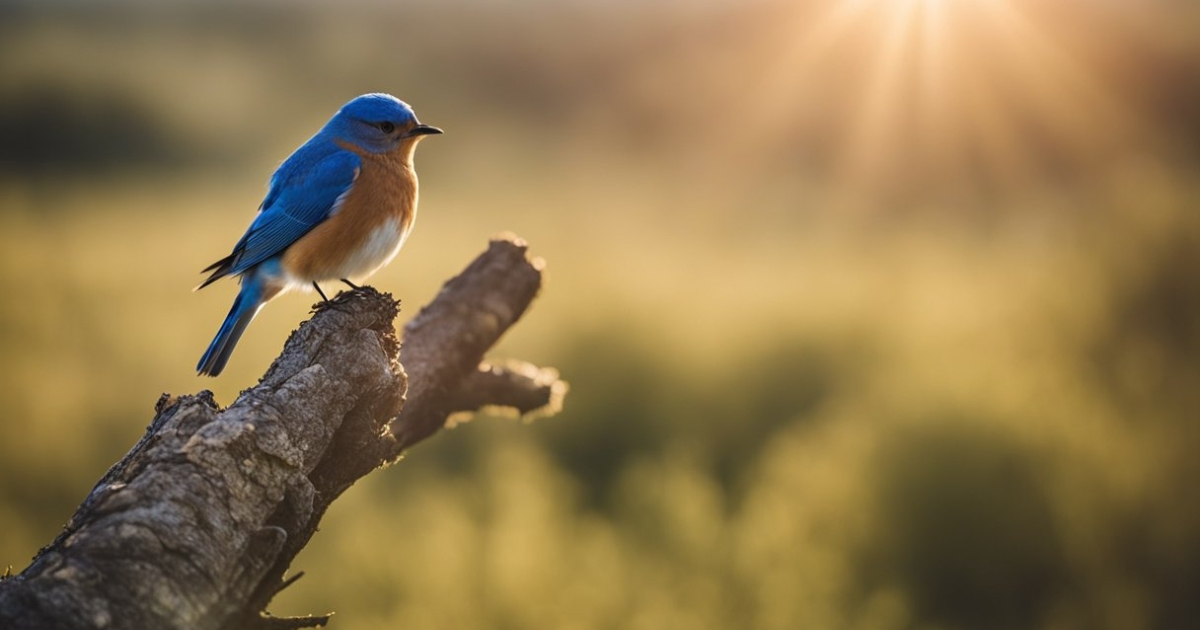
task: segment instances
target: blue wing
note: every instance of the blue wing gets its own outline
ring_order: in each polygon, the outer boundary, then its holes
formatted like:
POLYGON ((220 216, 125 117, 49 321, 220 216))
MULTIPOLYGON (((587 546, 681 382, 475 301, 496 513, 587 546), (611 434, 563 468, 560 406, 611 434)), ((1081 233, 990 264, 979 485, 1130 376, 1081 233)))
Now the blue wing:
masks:
POLYGON ((269 189, 258 214, 247 231, 235 246, 231 255, 204 270, 216 270, 199 288, 227 275, 239 274, 269 258, 276 255, 330 216, 344 195, 350 190, 359 173, 361 158, 354 153, 331 144, 322 146, 309 144, 303 147, 286 160, 272 177, 269 189))

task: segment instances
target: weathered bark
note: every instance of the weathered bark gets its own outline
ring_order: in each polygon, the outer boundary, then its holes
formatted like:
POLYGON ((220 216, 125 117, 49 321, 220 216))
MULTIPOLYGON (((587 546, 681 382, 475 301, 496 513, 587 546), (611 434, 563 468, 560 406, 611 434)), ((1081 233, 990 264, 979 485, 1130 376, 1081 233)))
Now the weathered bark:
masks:
POLYGON ((498 368, 481 362, 484 354, 522 314, 541 286, 541 262, 527 258, 525 245, 512 236, 498 239, 405 327, 402 368, 394 323, 399 303, 369 288, 345 293, 323 305, 290 336, 283 351, 258 384, 222 411, 208 392, 174 398, 163 396, 145 436, 102 478, 60 534, 21 574, 0 581, 0 628, 291 628, 324 625, 326 617, 273 618, 263 612, 273 596, 287 584, 283 577, 295 555, 308 543, 328 506, 358 478, 394 460, 409 447, 438 431, 451 413, 490 405, 511 406, 522 412, 556 409, 566 388, 553 371, 517 363, 498 368))

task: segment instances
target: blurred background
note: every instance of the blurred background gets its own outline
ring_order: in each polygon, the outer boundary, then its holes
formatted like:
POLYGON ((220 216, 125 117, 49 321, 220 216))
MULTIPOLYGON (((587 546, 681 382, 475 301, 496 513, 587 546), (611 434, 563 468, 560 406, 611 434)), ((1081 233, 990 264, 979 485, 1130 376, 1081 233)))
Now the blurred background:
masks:
POLYGON ((335 612, 334 628, 1054 628, 1186 628, 1200 623, 1200 189, 1200 6, 1188 0, 789 0, 414 2, 3 1, 0 13, 0 560, 18 572, 55 534, 96 480, 142 435, 159 395, 213 389, 224 405, 256 381, 315 298, 289 294, 263 311, 219 380, 198 379, 193 368, 234 298, 233 281, 193 293, 203 267, 226 254, 252 218, 273 168, 355 94, 390 91, 448 133, 421 144, 422 214, 404 252, 371 283, 402 298, 406 320, 503 229, 519 233, 549 265, 545 291, 496 353, 558 367, 572 386, 562 415, 532 423, 482 417, 418 446, 399 465, 365 479, 337 502, 294 569, 308 573, 271 606, 278 615, 335 612))

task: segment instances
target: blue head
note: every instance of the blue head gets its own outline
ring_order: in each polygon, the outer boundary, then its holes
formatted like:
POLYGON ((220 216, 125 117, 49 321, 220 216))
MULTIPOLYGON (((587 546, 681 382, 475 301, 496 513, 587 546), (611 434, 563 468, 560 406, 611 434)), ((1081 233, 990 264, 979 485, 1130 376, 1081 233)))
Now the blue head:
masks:
POLYGON ((349 142, 373 153, 384 153, 393 151, 403 146, 411 150, 418 140, 427 135, 443 133, 440 129, 419 123, 411 107, 402 101, 388 94, 374 93, 357 97, 345 104, 322 130, 341 140, 349 142))

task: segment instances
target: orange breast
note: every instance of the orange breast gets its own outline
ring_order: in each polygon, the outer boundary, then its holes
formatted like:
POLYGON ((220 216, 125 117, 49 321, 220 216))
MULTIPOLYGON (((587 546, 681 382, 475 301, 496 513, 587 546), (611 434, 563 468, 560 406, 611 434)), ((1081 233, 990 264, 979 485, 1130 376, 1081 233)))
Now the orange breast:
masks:
POLYGON ((373 154, 344 143, 342 147, 353 151, 362 157, 362 165, 349 193, 335 214, 312 230, 287 249, 281 262, 284 270, 296 280, 305 283, 330 280, 364 278, 389 261, 398 251, 415 219, 417 200, 417 179, 410 162, 403 153, 373 154))

